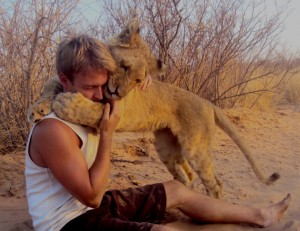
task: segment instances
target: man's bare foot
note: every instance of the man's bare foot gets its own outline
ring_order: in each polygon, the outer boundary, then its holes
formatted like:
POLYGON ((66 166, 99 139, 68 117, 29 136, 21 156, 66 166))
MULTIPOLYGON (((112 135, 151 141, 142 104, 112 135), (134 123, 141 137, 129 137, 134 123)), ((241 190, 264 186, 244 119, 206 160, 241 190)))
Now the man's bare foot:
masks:
POLYGON ((285 211, 288 207, 291 200, 291 196, 289 193, 283 200, 277 203, 267 207, 261 209, 261 213, 263 218, 263 223, 262 221, 261 227, 267 227, 271 226, 277 222, 281 217, 285 211))

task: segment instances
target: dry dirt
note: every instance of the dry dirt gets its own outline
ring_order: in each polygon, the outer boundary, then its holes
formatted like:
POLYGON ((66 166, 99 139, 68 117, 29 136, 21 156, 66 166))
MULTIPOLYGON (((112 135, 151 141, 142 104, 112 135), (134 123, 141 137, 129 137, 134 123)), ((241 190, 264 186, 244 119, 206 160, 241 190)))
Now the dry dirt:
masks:
MULTIPOLYGON (((224 192, 224 199, 234 203, 257 206, 265 206, 278 201, 290 192, 292 196, 292 203, 282 219, 277 225, 263 230, 274 231, 295 231, 300 230, 300 190, 299 186, 300 178, 300 109, 287 107, 274 112, 258 112, 243 108, 226 110, 225 112, 237 126, 252 149, 256 159, 260 162, 266 173, 277 171, 281 174, 281 179, 272 186, 265 186, 256 179, 248 163, 240 151, 224 132, 218 129, 213 147, 213 155, 218 173, 223 182, 224 192)), ((165 167, 158 159, 153 146, 151 133, 117 133, 115 137, 112 155, 112 168, 109 188, 122 188, 138 186, 150 183, 161 182, 172 178, 165 167)), ((0 230, 33 230, 27 210, 24 179, 23 173, 24 169, 24 152, 0 156, 0 230)), ((167 214, 166 220, 169 224, 182 230, 213 230, 217 231, 262 230, 247 225, 211 224, 195 223, 175 210, 167 214)), ((204 192, 200 179, 196 184, 195 190, 204 192)))

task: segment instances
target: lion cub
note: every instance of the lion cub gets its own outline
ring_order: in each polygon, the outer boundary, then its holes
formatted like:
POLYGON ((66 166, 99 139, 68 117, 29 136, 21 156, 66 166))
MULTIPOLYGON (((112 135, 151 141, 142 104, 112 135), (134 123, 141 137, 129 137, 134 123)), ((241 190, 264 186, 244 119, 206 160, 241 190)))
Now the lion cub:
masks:
MULTIPOLYGON (((132 20, 119 34, 106 43, 118 65, 116 70, 110 77, 105 92, 105 98, 120 99, 123 113, 116 131, 128 131, 132 132, 141 131, 154 131, 156 150, 161 160, 166 166, 175 179, 189 186, 193 180, 193 174, 192 169, 198 174, 202 181, 208 194, 217 198, 221 197, 222 185, 216 174, 214 165, 210 153, 211 143, 215 133, 216 125, 225 131, 234 141, 242 151, 259 179, 266 184, 270 184, 279 178, 279 174, 274 173, 269 177, 264 176, 248 148, 236 129, 219 108, 215 106, 208 101, 190 92, 166 83, 155 81, 143 92, 135 87, 149 74, 164 72, 165 67, 162 63, 155 59, 146 43, 142 40, 138 21, 132 20)), ((52 104, 52 108, 59 117, 68 121, 97 128, 103 112, 103 105, 89 100, 78 93, 62 93, 57 96, 52 104)), ((35 109, 39 106, 35 105, 31 110, 32 119, 36 116, 44 116, 35 109)), ((57 88, 58 81, 51 81, 53 90, 57 88)), ((48 93, 44 91, 44 96, 53 94, 48 85, 48 93)))

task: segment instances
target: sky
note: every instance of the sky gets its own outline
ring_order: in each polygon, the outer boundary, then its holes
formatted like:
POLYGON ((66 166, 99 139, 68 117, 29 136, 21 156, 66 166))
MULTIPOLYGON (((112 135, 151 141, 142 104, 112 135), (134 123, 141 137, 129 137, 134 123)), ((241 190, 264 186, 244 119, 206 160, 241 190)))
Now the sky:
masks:
POLYGON ((282 42, 286 42, 287 46, 296 51, 300 52, 300 1, 298 0, 292 0, 291 2, 290 9, 290 13, 288 13, 288 18, 287 16, 285 28, 281 36, 282 42))

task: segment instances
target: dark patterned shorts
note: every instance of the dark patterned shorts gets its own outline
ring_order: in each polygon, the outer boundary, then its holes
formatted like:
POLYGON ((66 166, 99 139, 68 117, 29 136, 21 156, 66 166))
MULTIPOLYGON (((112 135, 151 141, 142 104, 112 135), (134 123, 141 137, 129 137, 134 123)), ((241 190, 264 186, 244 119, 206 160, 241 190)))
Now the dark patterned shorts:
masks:
POLYGON ((136 188, 131 188, 123 190, 112 190, 105 193, 100 206, 98 208, 90 210, 67 223, 61 230, 64 231, 74 231, 78 230, 82 231, 86 230, 93 231, 144 231, 149 231, 153 225, 153 223, 160 223, 164 217, 164 215, 166 208, 166 196, 163 184, 154 184, 136 188))

